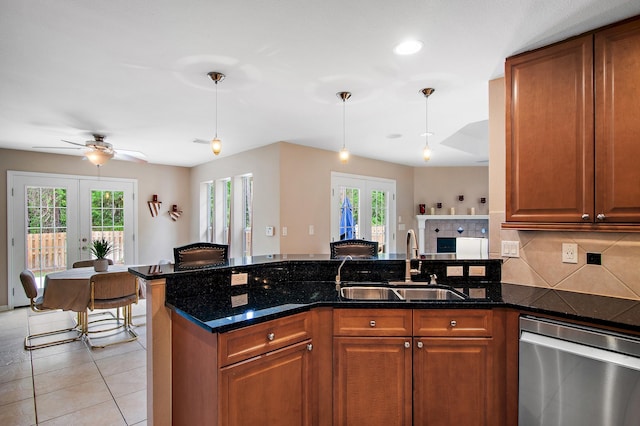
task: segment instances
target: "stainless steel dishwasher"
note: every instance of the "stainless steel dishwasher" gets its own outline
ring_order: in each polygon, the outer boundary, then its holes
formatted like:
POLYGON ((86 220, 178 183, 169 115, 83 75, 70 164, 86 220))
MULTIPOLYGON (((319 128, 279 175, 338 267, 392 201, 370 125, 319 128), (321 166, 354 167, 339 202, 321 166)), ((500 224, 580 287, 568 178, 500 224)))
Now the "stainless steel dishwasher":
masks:
POLYGON ((520 320, 519 363, 519 425, 578 426, 640 426, 640 339, 626 335, 539 318, 524 316, 520 320))

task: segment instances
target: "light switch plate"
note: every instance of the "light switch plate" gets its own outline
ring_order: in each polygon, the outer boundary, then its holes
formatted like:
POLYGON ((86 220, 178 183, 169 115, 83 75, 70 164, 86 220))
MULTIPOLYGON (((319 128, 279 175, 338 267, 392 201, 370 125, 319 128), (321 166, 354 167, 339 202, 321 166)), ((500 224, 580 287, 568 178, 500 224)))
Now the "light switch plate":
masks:
POLYGON ((519 241, 502 241, 501 244, 501 255, 504 257, 516 257, 514 258, 520 257, 519 254, 519 241))

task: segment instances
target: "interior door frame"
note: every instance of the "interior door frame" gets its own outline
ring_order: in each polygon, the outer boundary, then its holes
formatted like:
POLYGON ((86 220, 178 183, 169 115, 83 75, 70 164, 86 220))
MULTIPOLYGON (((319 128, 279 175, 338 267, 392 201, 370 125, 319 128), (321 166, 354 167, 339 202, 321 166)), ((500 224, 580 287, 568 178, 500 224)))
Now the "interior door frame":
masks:
MULTIPOLYGON (((15 242, 18 233, 22 233, 25 229, 15 230, 14 224, 16 219, 15 214, 15 202, 25 202, 14 197, 14 190, 17 178, 29 178, 40 179, 44 182, 48 179, 70 180, 75 181, 78 200, 78 204, 76 208, 75 217, 73 226, 77 229, 77 234, 70 237, 80 239, 80 195, 81 181, 91 181, 131 183, 133 187, 132 198, 130 202, 133 216, 132 221, 133 232, 131 238, 133 239, 131 264, 136 264, 138 257, 138 207, 136 197, 138 190, 138 179, 88 176, 84 175, 70 175, 54 173, 48 173, 8 170, 7 175, 7 269, 7 276, 8 308, 12 309, 15 305, 14 289, 20 285, 17 278, 22 269, 16 272, 14 262, 16 261, 15 242)), ((74 253, 67 252, 67 262, 80 259, 81 247, 78 243, 77 249, 73 249, 74 253)), ((66 226, 69 227, 69 221, 66 226)))

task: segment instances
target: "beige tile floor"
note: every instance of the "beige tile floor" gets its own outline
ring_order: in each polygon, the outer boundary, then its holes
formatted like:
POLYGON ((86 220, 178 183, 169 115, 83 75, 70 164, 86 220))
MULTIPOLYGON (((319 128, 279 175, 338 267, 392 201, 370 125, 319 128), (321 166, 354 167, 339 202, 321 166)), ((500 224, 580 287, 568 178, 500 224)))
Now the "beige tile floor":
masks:
MULTIPOLYGON (((30 351, 23 350, 23 342, 26 335, 74 325, 74 314, 69 312, 34 313, 28 308, 20 308, 0 313, 0 425, 93 425, 146 425, 146 329, 144 325, 136 327, 137 341, 120 344, 101 349, 90 349, 81 341, 30 351)), ((144 314, 144 300, 134 307, 134 315, 144 314)), ((136 317, 133 323, 144 323, 144 318, 136 317)))

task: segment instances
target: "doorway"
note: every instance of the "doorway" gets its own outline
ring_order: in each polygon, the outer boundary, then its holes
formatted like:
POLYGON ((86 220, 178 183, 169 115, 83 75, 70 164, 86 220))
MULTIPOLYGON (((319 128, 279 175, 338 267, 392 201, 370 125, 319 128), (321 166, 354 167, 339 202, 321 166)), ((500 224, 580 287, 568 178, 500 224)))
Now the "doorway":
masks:
POLYGON ((137 228, 137 210, 134 198, 137 188, 137 180, 51 174, 9 171, 7 178, 8 185, 7 216, 10 226, 8 232, 8 294, 9 307, 30 305, 17 276, 23 269, 30 269, 34 274, 40 290, 43 286, 45 276, 49 273, 69 269, 76 260, 91 259, 89 246, 93 240, 105 238, 113 244, 114 250, 111 256, 115 263, 134 264, 137 260, 137 243, 135 239, 137 228))

